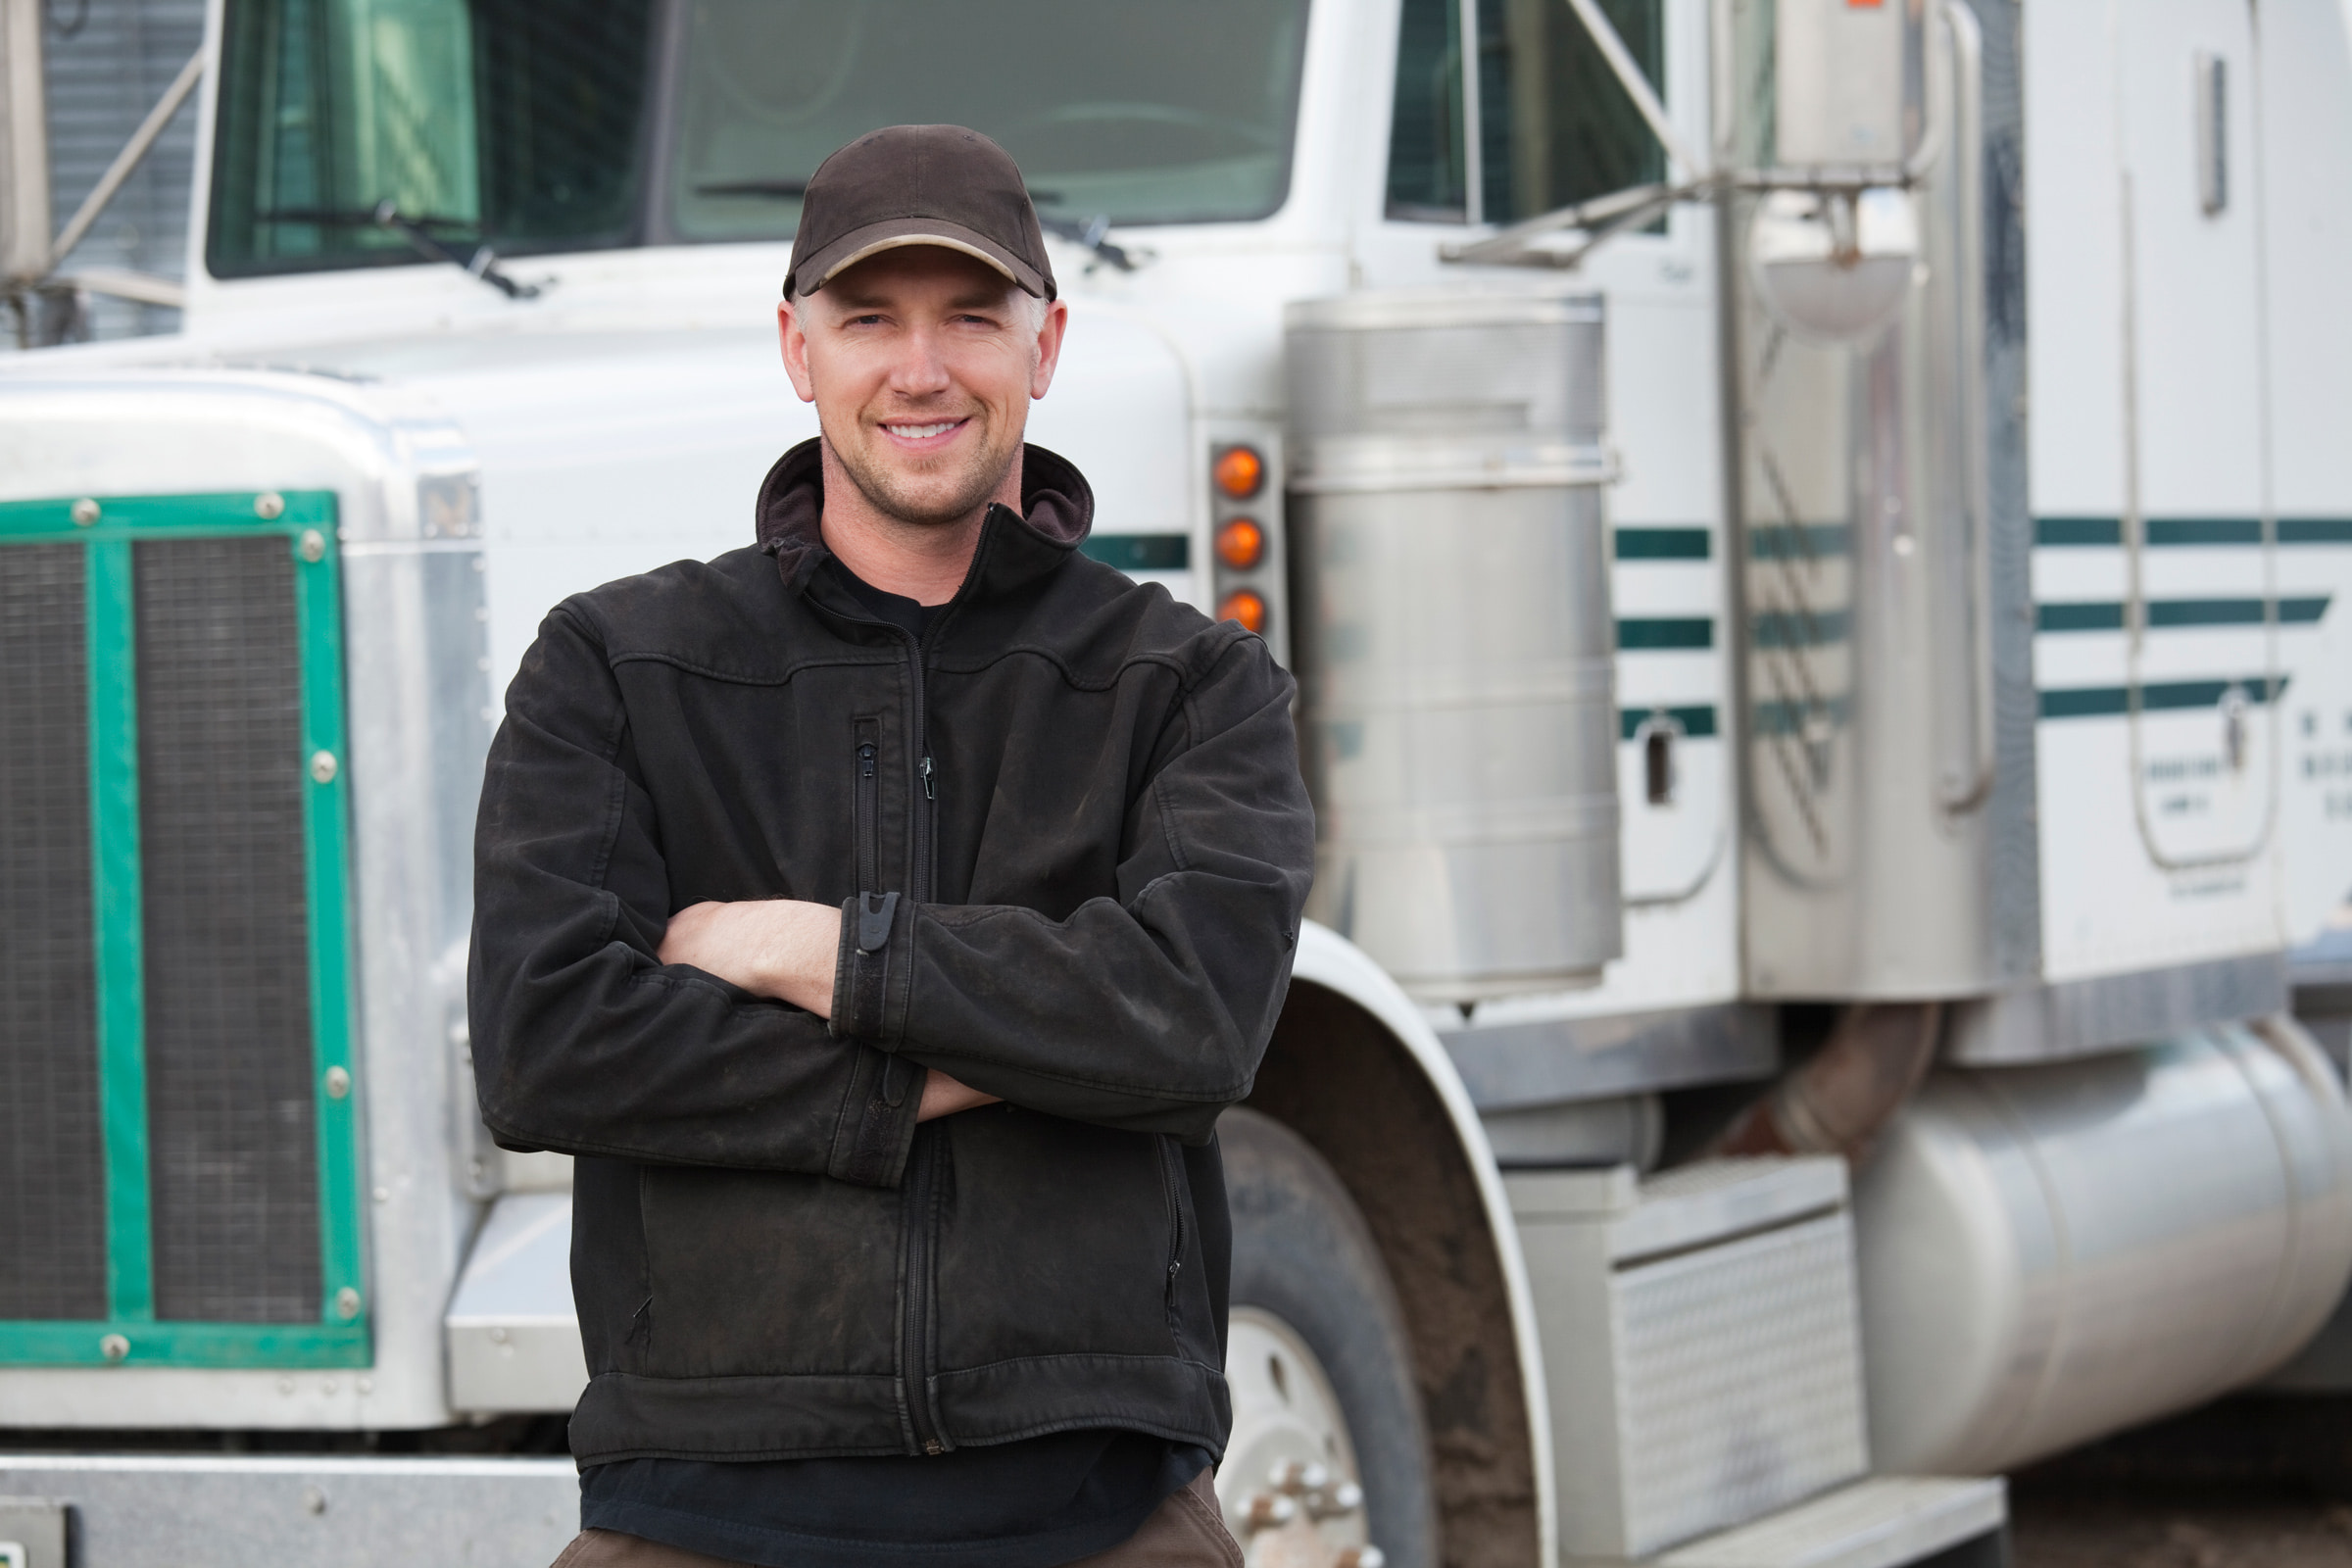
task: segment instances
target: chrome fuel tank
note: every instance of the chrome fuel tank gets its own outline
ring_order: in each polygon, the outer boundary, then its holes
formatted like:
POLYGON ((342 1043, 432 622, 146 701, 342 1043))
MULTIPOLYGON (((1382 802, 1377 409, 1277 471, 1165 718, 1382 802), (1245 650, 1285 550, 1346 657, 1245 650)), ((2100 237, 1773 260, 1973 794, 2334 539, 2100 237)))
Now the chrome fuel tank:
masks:
POLYGON ((1592 982, 1621 948, 1614 647, 1600 488, 1613 474, 1603 442, 1602 306, 1593 296, 1433 290, 1365 293, 1291 306, 1288 320, 1292 555, 1298 662, 1321 848, 1311 913, 1362 947, 1415 996, 1444 1003, 1592 982))
POLYGON ((2290 1356, 2329 1316, 2352 1266, 2352 1117, 2331 1064, 2289 1017, 2200 1029, 2126 1054, 2057 1065, 1939 1071, 1886 1133, 1856 1190, 1856 1218, 1873 1461, 1880 1470, 2000 1471, 2244 1385, 2290 1356))

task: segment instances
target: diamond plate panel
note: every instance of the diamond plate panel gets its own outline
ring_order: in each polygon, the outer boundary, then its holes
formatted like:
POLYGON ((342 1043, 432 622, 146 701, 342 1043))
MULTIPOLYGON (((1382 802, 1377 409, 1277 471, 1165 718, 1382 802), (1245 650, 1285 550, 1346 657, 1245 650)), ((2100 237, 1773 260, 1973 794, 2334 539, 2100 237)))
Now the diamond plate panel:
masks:
POLYGON ((1620 1270, 1610 1280, 1611 1312, 1618 1341, 1616 1373, 1628 1545, 1637 1556, 1761 1515, 1863 1473, 1867 1467, 1850 1222, 1841 1212, 1620 1270))

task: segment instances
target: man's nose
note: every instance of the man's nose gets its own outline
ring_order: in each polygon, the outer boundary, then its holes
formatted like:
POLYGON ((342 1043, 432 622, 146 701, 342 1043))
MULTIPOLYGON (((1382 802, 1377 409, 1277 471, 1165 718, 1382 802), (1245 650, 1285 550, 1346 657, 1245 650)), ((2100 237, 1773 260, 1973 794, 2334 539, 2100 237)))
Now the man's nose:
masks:
POLYGON ((938 334, 927 328, 919 328, 906 334, 892 368, 890 383, 893 390, 907 395, 929 395, 945 391, 952 385, 938 334))

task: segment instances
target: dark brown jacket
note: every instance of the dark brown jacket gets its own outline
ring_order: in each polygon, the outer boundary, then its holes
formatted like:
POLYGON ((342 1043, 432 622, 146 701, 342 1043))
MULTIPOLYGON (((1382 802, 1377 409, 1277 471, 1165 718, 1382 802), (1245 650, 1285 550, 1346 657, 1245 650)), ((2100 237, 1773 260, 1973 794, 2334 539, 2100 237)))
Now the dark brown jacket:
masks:
POLYGON ((477 832, 471 1027, 481 1111, 503 1145, 576 1154, 573 1280, 591 1378, 570 1429, 584 1462, 647 1455, 739 1458, 923 1452, 1080 1427, 1125 1427, 1221 1450, 1231 1416, 1216 1345, 1225 1260, 1201 1247, 1201 1214, 1221 1238, 1223 1192, 1209 1141, 1219 1111, 1246 1095, 1283 1000, 1311 867, 1313 819, 1297 768, 1289 680, 1261 641, 1083 557, 1092 494, 1066 461, 1028 448, 1022 514, 992 507, 964 584, 920 641, 871 616, 823 564, 818 456, 809 442, 780 460, 760 496, 760 546, 621 580, 560 605, 520 666, 489 762, 477 832), (785 897, 841 905, 848 912, 832 1023, 655 956, 668 917, 691 903, 785 897), (1008 1102, 915 1126, 921 1066, 935 1066, 1008 1102))

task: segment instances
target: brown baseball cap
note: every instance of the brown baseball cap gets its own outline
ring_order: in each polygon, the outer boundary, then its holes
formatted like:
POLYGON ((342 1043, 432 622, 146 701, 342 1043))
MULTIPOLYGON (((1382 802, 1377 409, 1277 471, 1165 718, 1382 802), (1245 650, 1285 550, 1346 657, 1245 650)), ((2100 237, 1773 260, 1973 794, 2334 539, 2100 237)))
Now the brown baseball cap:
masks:
POLYGON ((913 245, 935 245, 962 252, 989 264, 1028 294, 1051 300, 1057 292, 1036 214, 1019 171, 1011 157, 991 138, 959 125, 931 124, 886 126, 831 153, 808 180, 784 290, 787 296, 816 292, 844 270, 883 250, 913 245))

